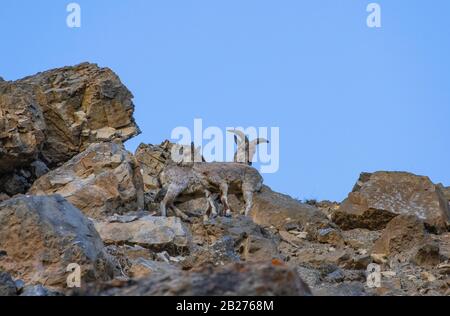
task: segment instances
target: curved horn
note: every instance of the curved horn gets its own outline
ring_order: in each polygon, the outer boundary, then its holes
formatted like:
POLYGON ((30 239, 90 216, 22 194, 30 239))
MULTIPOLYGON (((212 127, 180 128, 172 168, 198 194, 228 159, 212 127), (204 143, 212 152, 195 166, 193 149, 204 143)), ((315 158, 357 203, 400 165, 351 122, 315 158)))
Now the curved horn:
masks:
POLYGON ((256 154, 256 147, 261 144, 266 143, 270 143, 269 140, 268 140, 264 138, 259 138, 252 141, 249 146, 248 157, 248 164, 251 165, 255 154, 256 154))
POLYGON ((237 143, 238 145, 244 142, 244 139, 245 141, 247 137, 246 137, 245 133, 239 130, 228 130, 228 132, 232 133, 239 137, 239 141, 235 136, 236 145, 237 143))

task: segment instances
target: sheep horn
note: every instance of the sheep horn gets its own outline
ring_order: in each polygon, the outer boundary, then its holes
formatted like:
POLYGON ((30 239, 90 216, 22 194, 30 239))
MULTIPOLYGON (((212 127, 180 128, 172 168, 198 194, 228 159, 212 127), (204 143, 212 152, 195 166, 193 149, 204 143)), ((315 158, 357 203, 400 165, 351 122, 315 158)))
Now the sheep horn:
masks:
POLYGON ((236 135, 235 137, 235 141, 237 145, 238 145, 244 142, 244 141, 248 141, 248 139, 244 132, 243 132, 239 130, 229 130, 227 131, 236 135), (236 136, 240 137, 239 138, 239 140, 238 140, 236 136))

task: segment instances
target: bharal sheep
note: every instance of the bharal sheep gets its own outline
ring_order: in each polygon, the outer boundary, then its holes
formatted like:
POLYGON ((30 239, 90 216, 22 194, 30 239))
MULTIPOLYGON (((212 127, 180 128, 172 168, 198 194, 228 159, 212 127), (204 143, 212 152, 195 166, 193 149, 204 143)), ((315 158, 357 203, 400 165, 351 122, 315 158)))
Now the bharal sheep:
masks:
POLYGON ((204 195, 207 199, 209 205, 205 215, 206 218, 210 209, 212 215, 217 215, 217 209, 214 202, 214 193, 219 193, 227 216, 230 216, 232 212, 228 200, 228 193, 242 193, 245 203, 245 208, 244 212, 247 216, 252 208, 253 200, 253 194, 261 190, 263 183, 263 179, 257 170, 244 164, 236 163, 192 163, 182 164, 170 163, 165 169, 160 176, 161 185, 168 190, 161 204, 161 216, 167 216, 167 208, 173 209, 178 216, 186 219, 188 217, 180 210, 174 204, 177 198, 181 196, 195 196, 204 195))

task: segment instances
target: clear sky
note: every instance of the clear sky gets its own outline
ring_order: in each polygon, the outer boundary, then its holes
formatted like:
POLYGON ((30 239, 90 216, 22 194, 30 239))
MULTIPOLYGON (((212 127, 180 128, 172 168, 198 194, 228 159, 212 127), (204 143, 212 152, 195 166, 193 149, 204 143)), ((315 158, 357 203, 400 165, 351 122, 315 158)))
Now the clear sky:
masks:
POLYGON ((302 199, 309 198, 342 200, 352 188, 361 171, 400 170, 429 176, 434 181, 450 185, 450 0, 379 0, 382 10, 382 27, 378 29, 368 28, 366 6, 373 1, 355 0, 142 0, 79 0, 82 10, 82 26, 78 30, 66 27, 66 5, 72 1, 56 0, 2 0, 0 4, 1 51, 0 76, 12 80, 52 68, 88 61, 112 68, 135 95, 136 112, 135 117, 144 134, 126 143, 129 149, 134 150, 140 142, 157 143, 170 137, 171 130, 177 126, 192 127, 194 118, 202 118, 206 126, 280 126, 280 170, 275 174, 265 176, 265 182, 277 190, 302 199))

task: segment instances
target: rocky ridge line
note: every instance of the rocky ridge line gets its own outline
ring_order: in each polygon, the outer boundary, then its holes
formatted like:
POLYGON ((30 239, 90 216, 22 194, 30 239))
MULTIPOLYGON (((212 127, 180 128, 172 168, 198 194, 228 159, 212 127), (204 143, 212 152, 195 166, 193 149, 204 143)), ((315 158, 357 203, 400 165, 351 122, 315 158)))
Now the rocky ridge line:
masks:
MULTIPOLYGON (((232 218, 214 218, 205 222, 202 217, 206 202, 204 198, 192 197, 180 202, 178 206, 190 215, 190 221, 159 217, 159 205, 163 192, 159 185, 159 176, 167 164, 173 144, 167 141, 159 145, 141 144, 133 155, 125 149, 123 142, 140 133, 133 117, 132 95, 111 70, 86 63, 75 66, 51 70, 13 82, 0 80, 0 295, 450 295, 450 247, 449 218, 450 188, 432 183, 429 178, 402 172, 363 173, 346 200, 341 203, 309 201, 301 202, 265 187, 254 198, 254 205, 249 218, 235 213, 232 218), (82 289, 72 290, 66 286, 67 265, 75 262, 82 267, 82 289), (381 269, 381 287, 372 289, 367 284, 367 266, 376 263, 381 269)), ((230 194, 230 205, 235 210, 243 209, 242 197, 230 194)))

